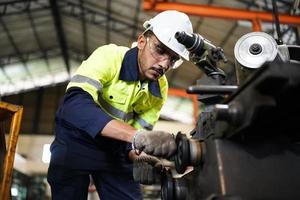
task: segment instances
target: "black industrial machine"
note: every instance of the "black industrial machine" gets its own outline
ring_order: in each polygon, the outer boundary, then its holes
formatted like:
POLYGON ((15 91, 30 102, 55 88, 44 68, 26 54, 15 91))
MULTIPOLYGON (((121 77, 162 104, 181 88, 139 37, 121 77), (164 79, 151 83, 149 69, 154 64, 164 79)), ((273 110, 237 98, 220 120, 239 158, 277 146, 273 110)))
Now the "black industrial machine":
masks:
POLYGON ((192 60, 212 81, 210 85, 197 85, 188 87, 187 92, 198 95, 200 103, 204 103, 208 109, 200 114, 196 128, 191 132, 192 137, 188 139, 185 134, 178 133, 176 139, 178 147, 175 157, 175 167, 178 174, 184 174, 179 178, 174 177, 174 170, 164 168, 162 183, 162 200, 194 200, 230 199, 234 200, 273 199, 300 199, 300 131, 299 127, 300 119, 300 47, 279 44, 268 34, 261 32, 253 32, 245 35, 238 40, 234 50, 236 62, 236 70, 238 86, 234 85, 226 85, 225 73, 217 67, 220 60, 227 62, 222 50, 216 47, 197 34, 189 35, 182 33, 176 33, 177 40, 186 46, 192 54, 192 60), (193 171, 185 173, 188 166, 193 166, 193 171))

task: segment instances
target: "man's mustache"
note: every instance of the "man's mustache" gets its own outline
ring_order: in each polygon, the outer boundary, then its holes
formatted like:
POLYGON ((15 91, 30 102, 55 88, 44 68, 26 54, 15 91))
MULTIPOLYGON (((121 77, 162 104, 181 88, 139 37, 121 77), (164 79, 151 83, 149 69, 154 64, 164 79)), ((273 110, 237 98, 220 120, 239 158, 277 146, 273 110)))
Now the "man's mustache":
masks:
POLYGON ((159 73, 161 76, 165 73, 165 70, 162 68, 158 68, 152 67, 152 69, 159 73))

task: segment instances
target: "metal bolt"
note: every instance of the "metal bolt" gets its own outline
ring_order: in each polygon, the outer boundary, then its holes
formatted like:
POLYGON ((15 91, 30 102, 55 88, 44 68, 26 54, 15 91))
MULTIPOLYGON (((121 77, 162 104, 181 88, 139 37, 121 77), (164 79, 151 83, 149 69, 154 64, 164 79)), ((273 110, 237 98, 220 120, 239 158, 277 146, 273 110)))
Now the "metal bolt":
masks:
POLYGON ((256 43, 255 43, 251 45, 249 50, 251 54, 256 55, 257 55, 262 52, 262 46, 260 44, 256 43))

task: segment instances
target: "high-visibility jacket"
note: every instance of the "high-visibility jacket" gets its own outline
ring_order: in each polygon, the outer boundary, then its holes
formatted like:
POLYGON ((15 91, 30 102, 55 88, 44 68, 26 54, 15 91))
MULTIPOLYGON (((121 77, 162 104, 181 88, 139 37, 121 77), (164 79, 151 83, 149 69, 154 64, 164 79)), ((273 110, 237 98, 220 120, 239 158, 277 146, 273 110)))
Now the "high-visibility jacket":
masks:
POLYGON ((123 121, 133 126, 138 129, 152 129, 155 123, 158 119, 161 108, 167 97, 168 84, 165 76, 160 77, 157 81, 147 81, 142 82, 139 80, 138 53, 138 48, 129 49, 126 47, 122 47, 111 44, 100 47, 94 51, 88 59, 83 62, 74 75, 66 88, 78 87, 89 93, 93 98, 94 102, 98 104, 102 110, 115 119, 123 121))

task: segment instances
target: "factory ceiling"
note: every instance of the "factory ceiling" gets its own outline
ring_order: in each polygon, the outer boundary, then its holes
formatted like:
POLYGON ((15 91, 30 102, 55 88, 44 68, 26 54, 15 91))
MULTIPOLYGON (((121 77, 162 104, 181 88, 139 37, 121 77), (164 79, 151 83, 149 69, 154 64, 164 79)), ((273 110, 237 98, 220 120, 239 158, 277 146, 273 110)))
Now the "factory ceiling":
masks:
MULTIPOLYGON (((24 106, 24 112, 21 130, 22 133, 37 134, 53 134, 53 128, 55 111, 64 92, 66 84, 80 63, 85 59, 98 47, 105 44, 112 43, 130 47, 137 37, 143 30, 142 24, 158 12, 168 8, 187 12, 193 24, 194 32, 199 33, 215 45, 222 47, 228 60, 227 64, 222 64, 221 68, 228 74, 229 82, 235 84, 234 54, 233 50, 236 42, 243 35, 257 29, 258 22, 260 30, 268 33, 276 38, 274 21, 272 23, 272 0, 200 0, 194 1, 190 0, 170 1, 128 0, 18 0, 0 0, 0 100, 24 106), (264 13, 270 20, 259 19, 259 13, 264 13), (254 15, 255 19, 249 22, 249 17, 254 15), (238 10, 243 16, 235 15, 238 10)), ((191 63, 185 62, 182 66, 167 73, 170 87, 178 89, 185 89, 203 76, 203 72, 191 63)), ((172 102, 167 104, 166 108, 161 111, 165 119, 181 120, 183 122, 193 122, 193 111, 191 107, 191 102, 184 99, 169 98, 172 102)), ((280 26, 285 44, 299 44, 299 20, 291 24, 284 24, 280 26)), ((299 0, 277 0, 279 16, 286 15, 299 19, 299 0)), ((290 20, 279 18, 286 23, 290 20)))
MULTIPOLYGON (((143 30, 142 26, 143 22, 155 14, 155 11, 145 11, 142 0, 59 0, 1 0, 0 5, 0 83, 1 87, 0 95, 5 96, 25 92, 37 88, 48 87, 67 82, 79 63, 99 46, 110 43, 126 46, 130 46, 143 30)), ((190 15, 194 27, 194 31, 199 33, 216 45, 222 47, 229 61, 221 67, 229 74, 234 73, 234 62, 233 49, 236 41, 244 34, 252 31, 251 23, 243 20, 228 20, 217 18, 190 15)), ((272 13, 272 2, 268 0, 204 0, 194 1, 182 0, 180 1, 171 1, 176 3, 223 7, 253 11, 266 11, 272 13)), ((202 71, 190 63, 185 63, 182 67, 167 74, 171 87, 184 88, 195 83, 202 75, 202 71)), ((277 5, 280 14, 286 14, 299 15, 299 1, 287 0, 277 0, 277 5)), ((281 27, 286 43, 292 44, 299 43, 297 29, 293 26, 282 25, 281 27)), ((262 31, 274 34, 274 23, 262 23, 262 31)))

